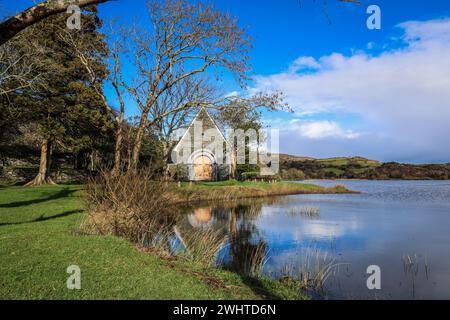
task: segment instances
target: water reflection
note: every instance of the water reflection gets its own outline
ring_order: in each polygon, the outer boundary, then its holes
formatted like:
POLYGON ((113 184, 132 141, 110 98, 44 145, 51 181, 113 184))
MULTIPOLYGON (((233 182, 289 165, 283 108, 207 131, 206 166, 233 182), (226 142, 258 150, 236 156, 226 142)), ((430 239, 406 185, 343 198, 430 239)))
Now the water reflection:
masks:
MULTIPOLYGON (((191 209, 188 208, 182 211, 175 227, 175 234, 186 250, 196 250, 195 246, 203 246, 200 239, 206 238, 214 242, 209 246, 216 249, 215 255, 217 263, 223 267, 237 272, 241 274, 255 275, 261 272, 267 255, 268 244, 260 234, 258 229, 254 222, 262 210, 262 202, 254 201, 253 203, 249 202, 215 204, 215 207, 203 207, 191 209), (186 239, 194 237, 197 241, 186 241, 186 239), (214 235, 214 241, 212 237, 208 235, 214 235), (219 247, 217 243, 221 244, 219 247)), ((272 203, 277 201, 275 198, 268 201, 272 203)))
POLYGON ((171 225, 172 235, 171 247, 174 252, 182 250, 198 258, 213 258, 217 264, 240 273, 251 274, 263 273, 275 278, 294 273, 300 274, 303 268, 314 260, 321 259, 319 265, 336 264, 340 266, 325 283, 326 298, 399 299, 450 299, 450 187, 450 183, 433 181, 317 181, 325 185, 340 183, 364 193, 355 195, 302 195, 264 199, 253 199, 239 202, 209 203, 181 209, 174 218, 171 225), (369 291, 366 285, 367 276, 366 271, 369 265, 379 265, 382 271, 382 291, 369 291))
POLYGON ((229 249, 223 253, 223 266, 230 269, 244 274, 255 275, 261 272, 265 262, 268 248, 268 244, 261 235, 255 223, 255 220, 261 212, 261 204, 255 203, 255 205, 243 204, 237 205, 230 209, 230 234, 229 249))

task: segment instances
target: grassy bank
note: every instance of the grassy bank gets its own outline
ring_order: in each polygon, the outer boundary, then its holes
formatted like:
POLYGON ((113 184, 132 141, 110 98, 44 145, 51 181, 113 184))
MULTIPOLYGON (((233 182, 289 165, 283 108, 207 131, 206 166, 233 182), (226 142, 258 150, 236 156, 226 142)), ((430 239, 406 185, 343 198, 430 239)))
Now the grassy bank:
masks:
MULTIPOLYGON (((81 199, 82 187, 61 185, 32 188, 14 187, 0 187, 0 299, 262 299, 266 298, 285 299, 294 299, 303 298, 293 289, 279 283, 262 279, 253 279, 215 268, 207 268, 181 260, 163 259, 155 254, 141 252, 131 243, 121 238, 109 236, 89 236, 78 234, 78 228, 83 217, 83 209, 81 199), (66 268, 71 265, 78 265, 81 269, 81 290, 67 290, 66 285, 67 276, 66 268)), ((201 190, 203 186, 199 185, 194 188, 201 190)))
POLYGON ((284 181, 272 183, 262 182, 240 182, 233 180, 221 182, 207 182, 190 184, 188 183, 183 183, 180 188, 173 189, 174 197, 174 201, 178 203, 187 202, 192 202, 218 200, 232 200, 248 198, 302 194, 327 194, 350 193, 354 192, 341 185, 327 188, 311 184, 302 184, 294 182, 286 182, 284 181))

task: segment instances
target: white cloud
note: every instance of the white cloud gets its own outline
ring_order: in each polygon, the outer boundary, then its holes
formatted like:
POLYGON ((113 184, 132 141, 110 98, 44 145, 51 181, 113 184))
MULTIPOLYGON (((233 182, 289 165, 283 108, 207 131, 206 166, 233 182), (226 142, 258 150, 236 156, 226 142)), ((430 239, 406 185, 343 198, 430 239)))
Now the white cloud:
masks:
MULTIPOLYGON (((356 114, 362 120, 361 124, 369 134, 359 137, 372 146, 373 150, 379 149, 378 158, 392 160, 414 160, 418 157, 426 161, 450 160, 450 149, 448 143, 450 115, 450 49, 450 19, 424 21, 410 21, 397 25, 403 32, 401 47, 397 39, 397 49, 390 49, 379 55, 375 56, 360 51, 350 56, 336 53, 315 59, 310 57, 299 57, 285 73, 256 77, 256 90, 282 90, 298 116, 306 114, 335 113, 356 114), (309 72, 302 72, 307 67, 309 72)), ((304 137, 315 139, 319 136, 345 135, 354 131, 342 128, 338 123, 323 122, 306 124, 301 131, 304 137)), ((343 153, 353 152, 358 153, 364 149, 358 148, 351 145, 346 145, 343 153)))
POLYGON ((300 57, 294 61, 289 68, 289 72, 292 73, 303 71, 310 69, 310 70, 319 69, 320 65, 316 59, 312 57, 300 57))
POLYGON ((240 95, 238 91, 234 91, 227 93, 224 97, 226 98, 235 97, 240 95))
POLYGON ((303 137, 314 139, 330 138, 330 137, 334 138, 355 139, 361 135, 350 130, 346 130, 342 129, 338 123, 331 121, 311 121, 303 122, 296 119, 290 122, 296 132, 297 132, 303 137))
POLYGON ((398 26, 404 30, 404 40, 408 42, 421 41, 425 41, 436 40, 440 42, 443 41, 450 41, 450 33, 448 32, 450 27, 450 19, 442 19, 426 21, 410 21, 399 24, 398 26))

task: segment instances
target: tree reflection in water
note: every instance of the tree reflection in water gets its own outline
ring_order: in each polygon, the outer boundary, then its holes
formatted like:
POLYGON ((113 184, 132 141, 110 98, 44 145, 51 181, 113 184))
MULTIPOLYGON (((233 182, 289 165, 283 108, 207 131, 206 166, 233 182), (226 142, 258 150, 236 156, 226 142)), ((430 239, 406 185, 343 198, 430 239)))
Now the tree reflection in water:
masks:
MULTIPOLYGON (((185 251, 198 256, 208 256, 213 258, 217 264, 240 274, 256 276, 261 273, 265 263, 268 251, 268 244, 263 238, 255 224, 256 218, 261 214, 263 204, 267 204, 268 199, 260 200, 251 199, 253 201, 217 203, 198 208, 187 208, 180 216, 174 229, 176 235, 185 251)), ((279 203, 279 199, 275 198, 268 201, 279 203)))

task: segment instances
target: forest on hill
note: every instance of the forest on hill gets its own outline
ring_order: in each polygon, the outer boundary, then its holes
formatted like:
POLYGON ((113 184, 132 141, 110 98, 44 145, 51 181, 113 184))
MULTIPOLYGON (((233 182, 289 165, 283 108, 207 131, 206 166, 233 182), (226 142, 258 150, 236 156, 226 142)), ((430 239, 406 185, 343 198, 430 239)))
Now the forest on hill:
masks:
POLYGON ((408 180, 425 180, 429 179, 440 180, 445 180, 450 179, 450 164, 424 164, 420 165, 391 162, 384 163, 379 161, 367 159, 362 157, 345 157, 321 159, 317 159, 306 157, 300 157, 282 154, 280 157, 280 163, 281 175, 283 179, 292 180, 315 179, 358 179, 381 180, 399 179, 408 180))

